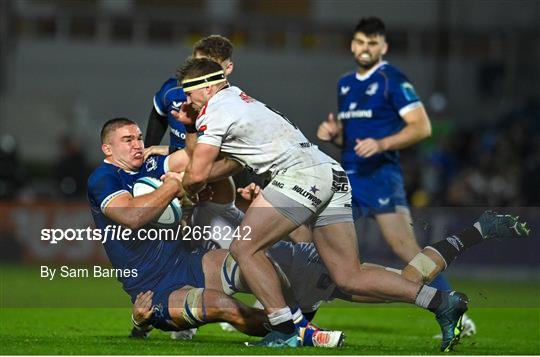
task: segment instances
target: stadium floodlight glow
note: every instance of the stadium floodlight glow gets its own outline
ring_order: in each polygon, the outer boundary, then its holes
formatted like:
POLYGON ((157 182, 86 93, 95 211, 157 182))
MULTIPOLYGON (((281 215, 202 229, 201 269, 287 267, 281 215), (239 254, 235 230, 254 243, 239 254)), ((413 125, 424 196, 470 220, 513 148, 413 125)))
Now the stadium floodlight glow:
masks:
POLYGON ((182 88, 184 92, 189 92, 198 89, 210 86, 211 85, 220 83, 226 81, 225 75, 223 70, 215 72, 191 79, 187 79, 182 81, 182 88))

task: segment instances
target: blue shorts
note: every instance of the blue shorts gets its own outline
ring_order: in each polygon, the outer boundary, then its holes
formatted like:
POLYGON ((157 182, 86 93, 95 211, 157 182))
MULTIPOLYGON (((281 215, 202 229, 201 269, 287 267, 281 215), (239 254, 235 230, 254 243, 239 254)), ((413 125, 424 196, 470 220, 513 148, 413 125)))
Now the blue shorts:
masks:
MULTIPOLYGON (((186 286, 191 286, 196 288, 200 288, 204 287, 204 276, 202 264, 202 259, 207 250, 199 249, 186 255, 175 261, 171 268, 155 286, 151 289, 154 293, 152 303, 154 312, 151 318, 150 322, 155 328, 166 331, 177 330, 169 313, 169 297, 172 292, 186 286)), ((136 296, 132 296, 132 302, 135 301, 136 296)))
POLYGON ((396 212, 396 207, 408 207, 401 169, 397 164, 385 164, 368 173, 357 173, 347 169, 348 178, 352 187, 352 199, 354 215, 355 219, 361 217, 372 217, 377 214, 390 213, 396 212))

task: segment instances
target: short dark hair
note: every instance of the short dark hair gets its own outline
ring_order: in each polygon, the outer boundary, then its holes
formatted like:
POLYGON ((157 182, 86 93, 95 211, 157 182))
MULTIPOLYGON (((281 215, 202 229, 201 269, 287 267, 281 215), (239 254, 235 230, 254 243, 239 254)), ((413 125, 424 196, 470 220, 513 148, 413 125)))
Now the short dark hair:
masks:
POLYGON ((117 117, 119 118, 114 118, 107 121, 102 127, 100 135, 102 144, 106 142, 105 141, 110 133, 121 127, 128 125, 137 125, 137 123, 132 120, 122 117, 117 117))
POLYGON ((355 28, 354 33, 361 32, 368 36, 377 35, 386 36, 386 28, 384 22, 380 18, 376 17, 367 17, 365 18, 361 18, 355 28))
POLYGON ((219 71, 223 70, 222 69, 221 65, 214 61, 208 58, 188 58, 185 62, 181 67, 177 69, 176 74, 177 79, 180 84, 185 79, 195 78, 219 71))
POLYGON ((200 40, 194 44, 193 49, 193 56, 199 53, 206 57, 208 57, 221 62, 232 58, 233 49, 233 45, 230 40, 223 36, 219 35, 210 35, 200 40))

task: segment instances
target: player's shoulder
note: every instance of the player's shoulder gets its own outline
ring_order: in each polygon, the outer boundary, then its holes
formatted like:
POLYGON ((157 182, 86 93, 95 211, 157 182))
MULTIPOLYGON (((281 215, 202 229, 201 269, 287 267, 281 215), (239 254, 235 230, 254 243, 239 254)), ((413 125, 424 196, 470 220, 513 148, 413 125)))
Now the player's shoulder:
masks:
POLYGON ((107 162, 103 161, 90 175, 87 181, 87 185, 88 191, 92 191, 94 189, 98 187, 102 187, 112 182, 112 181, 120 179, 119 168, 107 162))
POLYGON ((117 176, 119 168, 105 161, 102 161, 100 165, 96 168, 94 170, 90 175, 88 181, 89 183, 97 181, 103 179, 104 177, 108 177, 117 176))
POLYGON ((389 81, 394 82, 398 81, 396 82, 408 81, 408 79, 406 75, 397 67, 393 65, 388 63, 384 63, 379 69, 378 67, 377 73, 382 76, 386 77, 389 81))

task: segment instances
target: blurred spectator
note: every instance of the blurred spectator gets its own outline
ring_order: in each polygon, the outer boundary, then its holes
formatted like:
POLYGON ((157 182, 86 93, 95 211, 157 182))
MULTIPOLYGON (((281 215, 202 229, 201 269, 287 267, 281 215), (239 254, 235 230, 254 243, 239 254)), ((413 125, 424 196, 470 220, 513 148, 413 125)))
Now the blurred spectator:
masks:
POLYGON ((475 127, 472 131, 467 129, 445 130, 443 125, 444 135, 437 135, 437 125, 434 125, 434 140, 425 151, 413 150, 403 155, 403 169, 408 174, 406 180, 412 206, 537 206, 540 201, 540 130, 539 120, 540 116, 540 104, 536 101, 531 101, 523 107, 499 118, 498 124, 489 128, 475 127))
POLYGON ((61 146, 60 151, 60 158, 56 166, 56 172, 58 181, 58 185, 61 195, 65 198, 80 198, 84 197, 86 190, 86 183, 89 173, 86 157, 77 139, 70 135, 66 135, 61 138, 60 143, 61 146))

